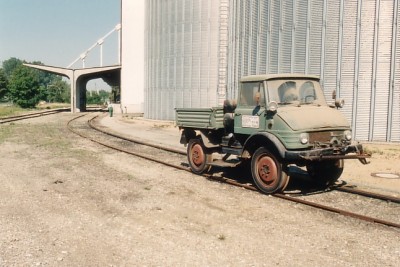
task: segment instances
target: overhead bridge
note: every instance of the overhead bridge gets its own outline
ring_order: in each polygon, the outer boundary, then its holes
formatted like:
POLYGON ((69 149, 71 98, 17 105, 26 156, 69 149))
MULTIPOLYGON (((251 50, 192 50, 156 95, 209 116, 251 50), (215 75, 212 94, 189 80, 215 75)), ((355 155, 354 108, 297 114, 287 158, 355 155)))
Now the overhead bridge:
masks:
POLYGON ((121 57, 120 53, 121 43, 121 24, 117 24, 114 28, 96 42, 89 48, 79 55, 80 56, 65 68, 59 67, 42 65, 28 64, 23 64, 26 66, 59 75, 69 78, 71 85, 71 113, 86 111, 86 84, 91 80, 101 78, 110 86, 120 86, 121 82, 121 57), (118 64, 116 65, 103 66, 103 45, 106 39, 110 37, 116 31, 118 35, 118 43, 117 47, 118 53, 118 64), (100 47, 100 67, 95 67, 85 68, 85 60, 88 55, 95 47, 100 47), (74 68, 73 66, 80 61, 82 62, 82 68, 74 68))
POLYGON ((69 78, 71 85, 71 113, 86 111, 86 86, 89 80, 101 78, 110 86, 120 86, 121 76, 121 65, 117 65, 100 67, 77 69, 66 68, 42 65, 28 64, 23 65, 40 70, 63 76, 69 78))

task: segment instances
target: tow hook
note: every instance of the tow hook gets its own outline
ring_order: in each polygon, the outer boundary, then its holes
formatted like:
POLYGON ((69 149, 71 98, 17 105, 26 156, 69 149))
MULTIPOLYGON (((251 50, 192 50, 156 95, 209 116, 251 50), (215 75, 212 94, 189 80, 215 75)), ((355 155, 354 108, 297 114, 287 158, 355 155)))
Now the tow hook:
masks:
POLYGON ((366 165, 370 163, 370 162, 365 159, 367 158, 358 158, 358 159, 362 164, 366 165))

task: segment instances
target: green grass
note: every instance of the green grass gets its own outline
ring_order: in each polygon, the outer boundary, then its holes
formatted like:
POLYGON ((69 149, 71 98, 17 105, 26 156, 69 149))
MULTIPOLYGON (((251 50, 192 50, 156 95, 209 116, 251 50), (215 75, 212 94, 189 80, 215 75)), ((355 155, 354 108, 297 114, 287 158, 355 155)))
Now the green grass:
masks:
POLYGON ((2 117, 13 116, 23 114, 28 112, 44 110, 45 109, 70 108, 70 104, 64 103, 45 103, 43 104, 39 104, 36 108, 32 109, 24 109, 17 106, 12 105, 8 106, 0 106, 0 118, 2 117))
POLYGON ((51 109, 66 108, 70 108, 70 104, 66 103, 45 103, 41 104, 38 104, 36 108, 40 110, 47 109, 51 109))
POLYGON ((0 106, 0 117, 4 117, 16 115, 21 114, 25 112, 30 111, 30 110, 19 108, 21 107, 15 106, 0 106))
POLYGON ((65 133, 63 127, 59 128, 56 124, 38 124, 36 125, 22 126, 20 130, 24 129, 25 133, 21 133, 24 137, 22 138, 26 144, 33 145, 40 148, 50 151, 56 156, 72 156, 76 158, 89 158, 93 157, 92 153, 86 149, 82 149, 74 147, 71 140, 65 137, 65 133))
POLYGON ((15 123, 8 125, 1 125, 0 130, 0 144, 7 140, 13 141, 18 140, 17 142, 21 144, 32 145, 37 148, 49 151, 55 157, 73 157, 79 159, 93 159, 96 157, 91 152, 83 148, 74 147, 72 141, 68 138, 65 137, 65 129, 62 123, 59 125, 55 124, 30 124, 15 123))

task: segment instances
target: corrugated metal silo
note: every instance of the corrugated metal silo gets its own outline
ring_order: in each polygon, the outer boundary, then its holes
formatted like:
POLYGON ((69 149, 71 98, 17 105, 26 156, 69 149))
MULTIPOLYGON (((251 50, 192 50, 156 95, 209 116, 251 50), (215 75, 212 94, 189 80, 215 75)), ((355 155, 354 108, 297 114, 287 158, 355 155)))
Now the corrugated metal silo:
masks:
POLYGON ((320 75, 324 86, 327 100, 331 101, 331 93, 335 89, 339 97, 345 98, 346 104, 342 111, 352 124, 355 138, 359 140, 378 141, 400 141, 400 121, 399 96, 400 92, 399 57, 399 5, 397 0, 290 0, 273 1, 253 0, 246 1, 232 0, 230 4, 230 25, 228 70, 228 97, 236 97, 237 83, 241 76, 265 73, 304 73, 320 75))
POLYGON ((147 5, 147 25, 146 29, 147 45, 145 114, 147 118, 162 119, 174 119, 174 107, 207 107, 219 104, 225 98, 236 98, 238 81, 243 76, 252 74, 271 73, 304 73, 320 75, 324 86, 327 100, 331 101, 331 93, 335 89, 339 97, 345 98, 346 104, 342 112, 350 120, 354 130, 353 135, 357 140, 380 141, 400 141, 400 74, 399 5, 397 0, 282 0, 278 1, 258 0, 148 0, 147 5))
POLYGON ((146 6, 146 41, 147 45, 146 66, 145 116, 154 119, 174 119, 174 107, 204 107, 218 105, 218 92, 222 93, 221 99, 225 97, 226 70, 228 17, 228 0, 148 0, 146 6))

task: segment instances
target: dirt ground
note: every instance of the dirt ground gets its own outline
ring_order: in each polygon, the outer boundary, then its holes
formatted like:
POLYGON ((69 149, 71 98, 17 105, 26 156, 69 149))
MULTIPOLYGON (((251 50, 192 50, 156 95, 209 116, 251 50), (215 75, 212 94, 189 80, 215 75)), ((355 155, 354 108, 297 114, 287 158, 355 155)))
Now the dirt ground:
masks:
MULTIPOLYGON (((400 266, 400 232, 391 228, 368 223, 281 200, 273 197, 208 180, 190 173, 176 170, 144 160, 107 149, 83 139, 69 132, 64 124, 75 115, 66 113, 0 126, 0 250, 0 266, 352 266, 400 266)), ((400 173, 398 161, 400 153, 400 146, 391 147, 371 144, 370 148, 376 155, 371 164, 363 167, 358 161, 347 165, 343 179, 393 194, 399 194, 399 179, 369 178, 372 172, 382 171, 400 173)), ((104 118, 103 123, 127 134, 134 131, 138 137, 149 138, 162 131, 166 139, 159 138, 159 142, 166 142, 172 146, 178 143, 176 129, 171 124, 150 122, 128 117, 104 118)))

